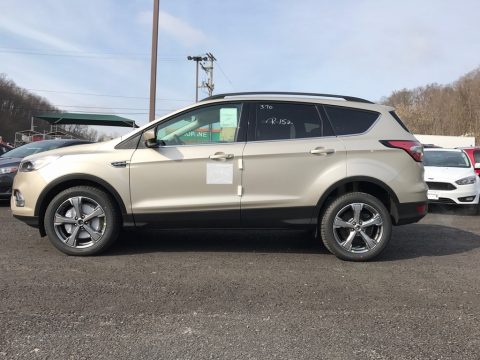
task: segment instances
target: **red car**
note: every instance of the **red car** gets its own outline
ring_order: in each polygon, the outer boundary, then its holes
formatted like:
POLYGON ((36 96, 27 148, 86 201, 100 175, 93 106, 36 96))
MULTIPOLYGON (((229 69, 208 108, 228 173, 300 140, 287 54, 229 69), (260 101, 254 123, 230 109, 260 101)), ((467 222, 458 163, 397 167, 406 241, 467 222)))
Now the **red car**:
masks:
POLYGON ((475 171, 479 176, 480 174, 480 147, 471 147, 469 148, 462 148, 467 154, 471 162, 475 169, 475 171), (478 164, 478 167, 474 165, 478 164))

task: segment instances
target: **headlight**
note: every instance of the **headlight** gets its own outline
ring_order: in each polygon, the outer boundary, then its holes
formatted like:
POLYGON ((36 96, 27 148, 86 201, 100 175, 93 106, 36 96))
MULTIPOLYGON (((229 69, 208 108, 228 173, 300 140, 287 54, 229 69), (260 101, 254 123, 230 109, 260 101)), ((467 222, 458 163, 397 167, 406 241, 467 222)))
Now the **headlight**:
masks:
POLYGON ((19 167, 19 171, 22 172, 29 172, 37 170, 53 162, 59 158, 61 157, 59 156, 55 156, 51 155, 53 156, 48 156, 32 160, 26 160, 21 162, 19 167))
POLYGON ((5 174, 16 173, 18 169, 18 167, 3 167, 1 168, 0 169, 0 174, 5 174))
POLYGON ((454 182, 457 184, 460 185, 474 184, 476 180, 476 176, 471 176, 467 177, 460 179, 454 182))

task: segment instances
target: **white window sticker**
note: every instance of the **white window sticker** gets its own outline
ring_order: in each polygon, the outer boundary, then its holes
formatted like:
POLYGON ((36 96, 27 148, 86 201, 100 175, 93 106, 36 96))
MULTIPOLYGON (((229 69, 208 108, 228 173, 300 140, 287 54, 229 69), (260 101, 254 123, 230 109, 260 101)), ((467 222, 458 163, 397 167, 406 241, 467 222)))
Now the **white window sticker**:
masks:
POLYGON ((207 163, 206 173, 206 184, 233 184, 233 164, 207 163))
POLYGON ((225 128, 236 128, 237 126, 237 108, 221 108, 220 111, 220 127, 225 128))

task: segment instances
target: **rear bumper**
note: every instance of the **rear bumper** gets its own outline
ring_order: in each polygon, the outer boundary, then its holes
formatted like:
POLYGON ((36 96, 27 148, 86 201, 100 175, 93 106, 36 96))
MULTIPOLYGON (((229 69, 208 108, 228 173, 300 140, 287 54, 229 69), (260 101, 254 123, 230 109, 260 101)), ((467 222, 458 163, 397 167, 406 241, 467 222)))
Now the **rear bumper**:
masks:
POLYGON ((23 222, 32 227, 37 228, 39 227, 39 218, 36 216, 29 216, 13 215, 15 218, 23 222))
POLYGON ((395 210, 393 214, 394 220, 394 225, 403 225, 417 222, 423 218, 428 212, 428 202, 412 202, 410 203, 401 203, 396 206, 396 213, 395 210))

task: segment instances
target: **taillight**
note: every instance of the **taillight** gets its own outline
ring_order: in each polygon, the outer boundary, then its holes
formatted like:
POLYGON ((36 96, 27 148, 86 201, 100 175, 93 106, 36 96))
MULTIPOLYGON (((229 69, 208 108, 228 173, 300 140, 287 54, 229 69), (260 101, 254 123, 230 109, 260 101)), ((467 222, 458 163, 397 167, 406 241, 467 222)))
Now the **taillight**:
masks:
POLYGON ((380 142, 384 145, 391 148, 396 148, 401 149, 405 151, 417 162, 421 162, 423 158, 423 147, 421 143, 417 141, 405 140, 381 140, 380 142))
POLYGON ((427 213, 427 204, 416 205, 416 210, 418 214, 423 215, 427 213))

